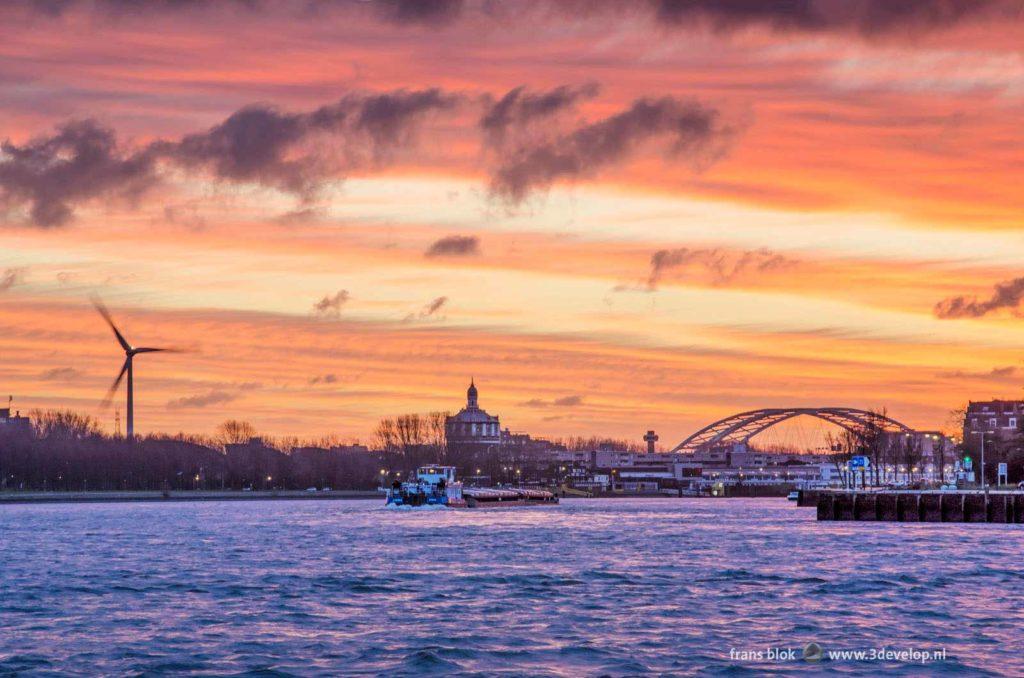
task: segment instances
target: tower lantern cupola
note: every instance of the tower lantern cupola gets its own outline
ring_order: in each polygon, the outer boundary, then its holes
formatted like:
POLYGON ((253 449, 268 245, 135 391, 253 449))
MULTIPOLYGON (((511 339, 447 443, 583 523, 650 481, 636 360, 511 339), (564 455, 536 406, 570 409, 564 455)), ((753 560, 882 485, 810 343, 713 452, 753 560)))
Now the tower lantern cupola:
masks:
POLYGON ((478 409, 478 392, 473 380, 471 378, 471 383, 467 391, 467 409, 478 409))

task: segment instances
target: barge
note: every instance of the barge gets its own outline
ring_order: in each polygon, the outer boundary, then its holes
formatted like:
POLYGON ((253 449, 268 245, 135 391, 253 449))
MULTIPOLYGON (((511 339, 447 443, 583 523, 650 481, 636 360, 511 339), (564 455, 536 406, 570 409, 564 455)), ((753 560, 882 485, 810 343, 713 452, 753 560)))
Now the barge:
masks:
POLYGON ((387 492, 386 507, 408 507, 471 508, 491 506, 508 506, 538 504, 558 504, 558 496, 546 490, 519 488, 490 488, 464 487, 462 482, 456 480, 456 468, 449 466, 427 466, 418 468, 411 480, 405 482, 395 481, 387 492))

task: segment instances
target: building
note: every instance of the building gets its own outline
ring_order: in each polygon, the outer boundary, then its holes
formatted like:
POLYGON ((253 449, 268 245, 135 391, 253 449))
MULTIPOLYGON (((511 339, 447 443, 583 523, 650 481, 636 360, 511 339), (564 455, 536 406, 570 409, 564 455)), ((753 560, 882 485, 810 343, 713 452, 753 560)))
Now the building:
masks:
POLYGON ((969 401, 963 424, 963 440, 965 445, 976 445, 983 433, 1006 440, 1012 437, 1024 426, 1024 401, 1018 400, 994 400, 990 401, 969 401))
POLYGON ((456 459, 461 460, 471 459, 480 454, 485 454, 492 450, 497 451, 502 444, 502 435, 498 416, 490 415, 479 407, 478 390, 472 380, 467 392, 467 405, 456 414, 446 418, 445 433, 448 452, 456 459))
POLYGON ((20 416, 20 412, 15 412, 12 416, 11 403, 11 399, 9 398, 8 408, 0 408, 0 432, 4 432, 26 434, 31 431, 31 425, 29 417, 20 416))

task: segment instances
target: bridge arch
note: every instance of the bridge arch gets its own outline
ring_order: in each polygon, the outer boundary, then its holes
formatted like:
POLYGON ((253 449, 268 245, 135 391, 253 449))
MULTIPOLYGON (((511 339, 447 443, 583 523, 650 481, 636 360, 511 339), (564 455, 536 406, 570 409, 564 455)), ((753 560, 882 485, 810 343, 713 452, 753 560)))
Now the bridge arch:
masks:
POLYGON ((862 438, 866 438, 870 432, 879 430, 902 433, 914 433, 911 428, 883 414, 855 408, 839 407, 819 408, 774 408, 754 410, 733 415, 710 424, 690 436, 674 448, 672 452, 693 452, 721 445, 749 442, 750 438, 779 423, 803 415, 816 417, 843 428, 862 438))

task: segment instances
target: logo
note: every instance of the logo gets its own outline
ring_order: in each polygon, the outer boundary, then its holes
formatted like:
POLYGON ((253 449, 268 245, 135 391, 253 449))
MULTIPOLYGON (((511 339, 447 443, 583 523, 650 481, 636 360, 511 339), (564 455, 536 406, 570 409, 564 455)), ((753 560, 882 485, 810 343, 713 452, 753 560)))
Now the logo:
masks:
POLYGON ((811 642, 806 645, 803 650, 803 656, 805 661, 812 662, 819 662, 823 657, 823 650, 821 646, 815 642, 811 642))

